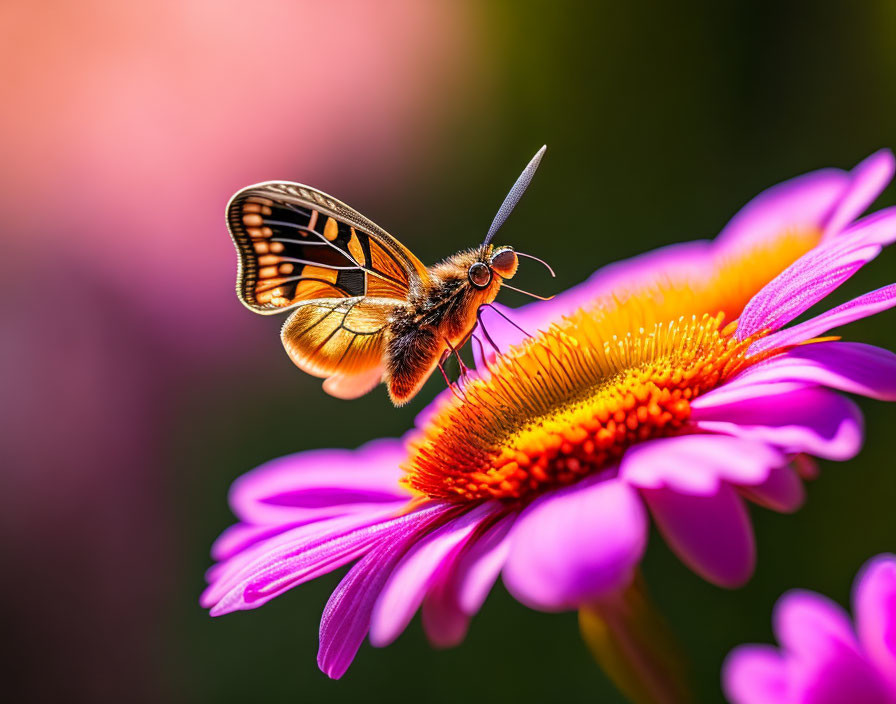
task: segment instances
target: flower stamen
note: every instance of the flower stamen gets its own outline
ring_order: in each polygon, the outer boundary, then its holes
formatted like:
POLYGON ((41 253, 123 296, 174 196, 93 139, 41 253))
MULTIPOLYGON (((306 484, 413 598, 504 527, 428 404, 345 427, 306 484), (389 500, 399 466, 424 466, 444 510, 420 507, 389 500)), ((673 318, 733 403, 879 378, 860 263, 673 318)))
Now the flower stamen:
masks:
POLYGON ((546 490, 573 483, 587 475, 612 470, 614 464, 628 447, 637 442, 685 432, 690 415, 690 401, 738 372, 755 360, 746 358, 746 350, 758 336, 738 342, 730 324, 722 329, 724 314, 685 317, 604 337, 607 321, 601 310, 580 312, 510 350, 490 364, 488 373, 465 384, 465 401, 448 398, 412 445, 403 482, 422 495, 442 500, 469 502, 493 499, 525 501, 546 490))

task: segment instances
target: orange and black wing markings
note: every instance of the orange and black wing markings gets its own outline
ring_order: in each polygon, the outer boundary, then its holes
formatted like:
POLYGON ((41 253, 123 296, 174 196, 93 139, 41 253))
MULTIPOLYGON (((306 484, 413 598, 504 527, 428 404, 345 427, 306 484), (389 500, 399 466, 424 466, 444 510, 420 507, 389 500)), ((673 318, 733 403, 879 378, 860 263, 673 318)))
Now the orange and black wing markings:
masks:
POLYGON ((278 313, 305 300, 367 296, 405 300, 410 289, 426 279, 427 269, 398 241, 366 218, 339 201, 306 186, 282 182, 271 182, 244 188, 232 198, 227 209, 228 226, 237 248, 240 260, 237 288, 239 299, 253 311, 264 314, 278 313))

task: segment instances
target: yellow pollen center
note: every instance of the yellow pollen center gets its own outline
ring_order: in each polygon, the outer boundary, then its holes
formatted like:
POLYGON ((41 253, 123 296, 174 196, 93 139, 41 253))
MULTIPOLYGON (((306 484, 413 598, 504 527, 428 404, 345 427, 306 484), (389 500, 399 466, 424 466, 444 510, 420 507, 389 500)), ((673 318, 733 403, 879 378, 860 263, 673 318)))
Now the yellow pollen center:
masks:
POLYGON ((410 446, 403 482, 423 497, 459 502, 474 502, 493 499, 525 503, 547 489, 569 484, 589 474, 614 472, 618 458, 635 442, 688 432, 692 400, 770 353, 746 358, 748 346, 765 332, 740 342, 734 336, 736 323, 722 327, 722 320, 736 318, 753 295, 821 239, 819 230, 789 230, 745 248, 722 248, 708 277, 686 273, 652 279, 652 283, 618 288, 497 358, 484 375, 462 386, 463 401, 449 395, 410 446))
POLYGON ((694 316, 634 329, 621 337, 601 338, 601 315, 584 310, 528 340, 497 359, 486 374, 462 387, 463 400, 449 397, 412 444, 403 482, 422 495, 447 501, 470 502, 492 499, 527 501, 545 490, 572 483, 587 475, 612 470, 615 462, 634 442, 683 433, 690 418, 690 401, 757 360, 744 355, 755 337, 740 342, 733 337, 734 324, 721 329, 723 314, 694 316))

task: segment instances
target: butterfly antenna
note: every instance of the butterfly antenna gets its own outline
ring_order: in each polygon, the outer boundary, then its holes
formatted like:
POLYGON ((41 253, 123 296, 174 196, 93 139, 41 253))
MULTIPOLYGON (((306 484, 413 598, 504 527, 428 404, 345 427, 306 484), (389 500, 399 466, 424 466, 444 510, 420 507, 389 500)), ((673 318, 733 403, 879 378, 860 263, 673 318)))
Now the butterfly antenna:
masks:
POLYGON ((554 271, 547 262, 533 255, 514 250, 517 255, 531 259, 536 261, 540 263, 546 267, 552 277, 556 278, 556 275, 554 271))
POLYGON ((495 217, 483 242, 483 246, 488 244, 510 215, 529 185, 538 167, 546 149, 546 144, 534 156, 522 172, 505 198, 495 217))

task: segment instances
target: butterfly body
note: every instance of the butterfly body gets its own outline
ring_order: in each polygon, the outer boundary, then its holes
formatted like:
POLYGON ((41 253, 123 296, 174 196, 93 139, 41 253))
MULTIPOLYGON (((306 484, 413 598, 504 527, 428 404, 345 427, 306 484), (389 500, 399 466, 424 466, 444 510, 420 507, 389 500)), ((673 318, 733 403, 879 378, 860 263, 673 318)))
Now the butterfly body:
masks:
POLYGON ((509 247, 496 248, 488 246, 461 252, 430 268, 430 278, 408 302, 394 311, 387 334, 385 381, 394 402, 401 403, 413 396, 438 365, 446 353, 463 346, 475 326, 477 313, 480 306, 494 301, 504 279, 512 277, 516 269, 516 259, 509 247), (491 278, 482 289, 471 283, 468 272, 476 263, 490 267, 491 278), (495 260, 500 264, 504 260, 512 264, 512 268, 495 267, 495 260))
POLYGON ((341 398, 359 397, 384 380, 396 406, 410 401, 447 353, 463 344, 475 325, 478 307, 495 299, 503 279, 513 277, 518 262, 512 248, 487 245, 461 252, 429 268, 383 230, 336 199, 309 187, 285 182, 269 182, 247 187, 236 194, 228 205, 228 225, 240 256, 237 294, 248 308, 262 314, 293 311, 280 332, 284 347, 295 364, 308 373, 325 379, 324 390, 341 398))
POLYGON ((236 293, 245 306, 258 314, 292 313, 281 329, 281 340, 292 361, 305 372, 324 379, 324 391, 341 398, 356 398, 384 381, 394 404, 402 405, 411 399, 448 354, 464 345, 475 327, 479 306, 493 302, 502 284, 516 273, 518 258, 512 247, 493 247, 489 242, 525 189, 545 149, 540 150, 509 193, 482 246, 457 253, 428 268, 400 242, 370 220, 337 199, 306 185, 276 181, 251 185, 234 194, 226 208, 227 224, 239 256, 236 293))

